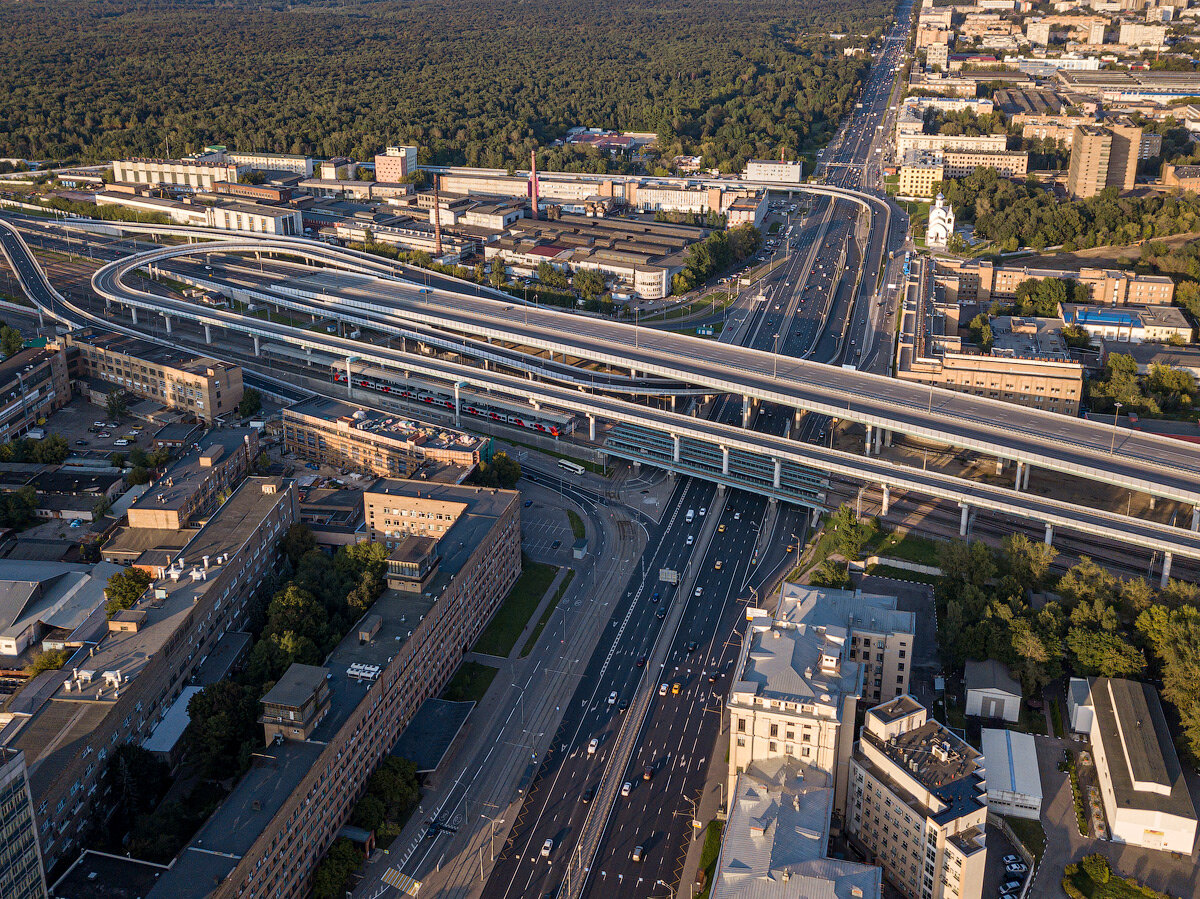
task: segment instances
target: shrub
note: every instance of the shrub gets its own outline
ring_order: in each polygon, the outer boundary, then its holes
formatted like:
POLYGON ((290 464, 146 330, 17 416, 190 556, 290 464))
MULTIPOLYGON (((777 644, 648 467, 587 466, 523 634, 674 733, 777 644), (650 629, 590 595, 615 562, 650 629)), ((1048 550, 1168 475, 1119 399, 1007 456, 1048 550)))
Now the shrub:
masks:
POLYGON ((1109 881, 1111 874, 1111 868, 1106 857, 1101 854, 1097 853, 1083 858, 1080 864, 1087 876, 1097 884, 1103 884, 1109 881))

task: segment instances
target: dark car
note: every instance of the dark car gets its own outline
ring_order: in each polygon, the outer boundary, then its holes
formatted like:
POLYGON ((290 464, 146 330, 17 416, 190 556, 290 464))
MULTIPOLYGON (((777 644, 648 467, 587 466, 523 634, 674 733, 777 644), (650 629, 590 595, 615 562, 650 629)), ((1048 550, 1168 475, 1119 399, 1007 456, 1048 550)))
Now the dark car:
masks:
POLYGON ((88 442, 82 439, 78 439, 74 442, 76 446, 87 446, 88 442))
POLYGON ((647 659, 645 656, 642 656, 637 660, 636 667, 641 668, 645 666, 647 659))
POLYGON ((532 500, 526 500, 524 504, 524 508, 528 508, 532 506, 533 502, 532 500))
POLYGON ((560 547, 561 545, 561 540, 554 540, 552 543, 552 549, 556 549, 560 547))
POLYGON ((587 787, 584 791, 581 797, 582 802, 585 804, 589 803, 593 798, 595 794, 595 787, 587 787))
POLYGON ((652 603, 656 603, 660 600, 661 596, 661 591, 655 591, 652 596, 651 601, 652 603))
POLYGON ((642 774, 643 780, 648 781, 652 779, 653 773, 653 768, 647 765, 643 767, 642 774))
POLYGON ((656 618, 660 619, 664 619, 666 614, 664 609, 660 608, 656 613, 656 618))
POLYGON ((618 704, 618 711, 623 712, 627 710, 629 706, 629 701, 626 699, 622 699, 618 704))
POLYGON ((686 647, 686 651, 689 653, 693 652, 697 649, 698 645, 696 641, 690 641, 686 647))

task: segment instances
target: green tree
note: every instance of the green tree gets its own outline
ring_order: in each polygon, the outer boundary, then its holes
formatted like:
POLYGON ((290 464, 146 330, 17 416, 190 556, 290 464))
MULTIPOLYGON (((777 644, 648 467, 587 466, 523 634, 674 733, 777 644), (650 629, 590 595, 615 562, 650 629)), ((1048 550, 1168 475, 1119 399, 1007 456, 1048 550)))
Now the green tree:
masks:
POLYGON ((1013 534, 1005 537, 1002 542, 1002 557, 1006 572, 1015 578, 1024 590, 1034 590, 1041 587, 1057 554, 1049 544, 1032 541, 1024 534, 1013 534))
POLYGON ((105 592, 106 601, 105 608, 107 617, 111 619, 118 611, 131 608, 144 594, 152 581, 151 575, 139 568, 129 567, 111 575, 106 583, 105 592))
POLYGON ((315 871, 313 886, 313 899, 342 899, 350 882, 350 878, 357 869, 362 860, 356 848, 348 839, 341 837, 335 841, 315 871))
POLYGON ((262 408, 261 395, 258 390, 251 388, 245 388, 241 399, 238 405, 238 412, 243 418, 247 418, 259 412, 262 408))
POLYGON ((572 275, 572 282, 575 289, 586 299, 594 299, 600 296, 604 291, 605 284, 603 275, 591 269, 579 269, 572 275))
POLYGON ((27 675, 32 678, 45 671, 61 669, 71 655, 67 650, 47 650, 38 653, 33 659, 30 665, 25 670, 27 675))
POLYGON ((255 744, 261 737, 257 725, 258 707, 257 696, 245 687, 230 680, 222 680, 205 687, 188 701, 189 724, 186 733, 189 748, 200 769, 206 776, 216 779, 223 779, 244 769, 255 744))
POLYGON ((127 415, 127 403, 125 398, 124 391, 113 390, 108 393, 106 404, 106 410, 108 417, 114 421, 119 421, 127 415))
POLYGON ((288 528, 281 541, 281 547, 293 567, 297 565, 302 557, 318 547, 311 528, 307 524, 301 523, 295 523, 288 528))
POLYGON ((1119 677, 1137 677, 1145 669, 1145 661, 1140 651, 1118 634, 1074 627, 1067 632, 1067 645, 1073 657, 1076 672, 1086 676, 1119 677))
POLYGON ((23 337, 18 330, 4 323, 0 328, 0 350, 6 358, 12 357, 23 349, 24 343, 23 337))

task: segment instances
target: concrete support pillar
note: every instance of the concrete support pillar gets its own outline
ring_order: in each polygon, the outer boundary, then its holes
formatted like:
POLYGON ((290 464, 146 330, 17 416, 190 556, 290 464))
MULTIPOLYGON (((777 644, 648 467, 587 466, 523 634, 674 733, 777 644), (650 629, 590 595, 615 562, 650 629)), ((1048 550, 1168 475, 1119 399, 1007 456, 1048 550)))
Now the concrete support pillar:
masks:
POLYGON ((211 326, 208 324, 204 324, 204 330, 206 343, 211 344, 211 326))
POLYGON ((742 428, 748 428, 751 420, 752 409, 751 400, 749 396, 742 396, 742 428))
POLYGON ((877 456, 880 453, 884 429, 880 428, 875 428, 875 440, 874 451, 877 456))
POLYGON ((728 447, 721 446, 722 454, 722 474, 727 476, 729 473, 729 457, 730 453, 728 447))
POLYGON ((793 428, 797 429, 801 426, 801 422, 803 414, 803 410, 797 409, 794 414, 793 428))
POLYGON ((680 461, 681 453, 681 438, 677 435, 672 434, 673 448, 673 460, 677 465, 680 461))
POLYGON ((1050 546, 1052 545, 1053 537, 1053 528, 1052 524, 1048 523, 1045 526, 1045 532, 1044 541, 1045 545, 1050 546))
POLYGON ((1004 460, 1001 458, 997 458, 996 463, 996 474, 999 475, 1003 473, 1004 465, 1004 460))
POLYGON ((1022 489, 1028 490, 1029 486, 1030 473, 1032 466, 1028 464, 1025 465, 1022 489))
POLYGON ((1022 490, 1024 475, 1025 463, 1021 461, 1018 461, 1016 471, 1014 489, 1018 491, 1022 490))
POLYGON ((133 324, 137 324, 138 322, 137 308, 133 306, 130 306, 130 312, 133 324))
POLYGON ((969 522, 970 508, 968 504, 964 503, 960 503, 961 512, 960 523, 960 536, 964 537, 967 535, 969 522))
POLYGON ((596 439, 596 417, 593 415, 588 415, 589 431, 589 440, 594 442, 596 439))
POLYGON ((1154 511, 1156 504, 1156 498, 1152 493, 1149 497, 1149 509, 1154 511))
MULTIPOLYGON (((460 419, 460 411, 461 407, 460 398, 460 385, 456 382, 453 387, 454 395, 454 417, 455 425, 458 426, 460 419)), ((533 408, 537 408, 536 404, 533 408)))
POLYGON ((677 411, 677 396, 673 394, 670 397, 670 409, 673 413, 677 411))
POLYGON ((882 487, 882 500, 881 517, 885 517, 888 515, 890 504, 890 487, 885 483, 882 487))
POLYGON ((781 486, 781 477, 782 465, 780 459, 774 459, 773 486, 777 491, 781 486))
POLYGON ((165 330, 168 335, 172 334, 172 318, 168 315, 164 315, 165 330))
POLYGON ((257 357, 261 355, 260 341, 260 337, 257 335, 253 335, 254 354, 257 357))
POLYGON ((872 449, 872 441, 874 429, 871 425, 866 425, 865 450, 865 454, 870 456, 872 449))
POLYGON ((345 362, 345 374, 347 386, 347 392, 350 396, 352 392, 352 377, 351 362, 348 357, 345 362))
POLYGON ((892 444, 893 432, 889 429, 884 431, 884 445, 889 448, 892 444))
POLYGON ((1162 572, 1160 580, 1160 589, 1166 587, 1169 580, 1172 563, 1172 553, 1166 552, 1164 555, 1162 572))
POLYGON ((1196 531, 1200 530, 1200 506, 1193 508, 1191 530, 1196 531))

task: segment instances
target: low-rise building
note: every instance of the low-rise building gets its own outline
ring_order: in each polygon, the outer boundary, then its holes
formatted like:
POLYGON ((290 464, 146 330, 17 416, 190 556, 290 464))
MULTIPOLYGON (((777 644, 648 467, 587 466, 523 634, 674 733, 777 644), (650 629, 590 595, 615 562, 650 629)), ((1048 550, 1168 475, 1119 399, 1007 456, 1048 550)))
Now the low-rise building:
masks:
POLYGON ((8 899, 45 899, 47 890, 41 855, 38 844, 32 797, 29 788, 23 753, 0 747, 0 821, 2 825, 3 840, 0 844, 0 895, 8 899))
POLYGON ((296 519, 294 486, 279 479, 253 478, 244 483, 183 548, 167 576, 157 579, 127 615, 110 620, 98 639, 80 648, 62 670, 48 673, 13 696, 4 710, 8 722, 0 731, 0 745, 25 751, 41 847, 47 870, 75 854, 104 795, 99 790, 107 756, 118 743, 144 741, 223 635, 244 623, 249 599, 266 577, 276 572, 278 539, 296 519))
POLYGON ((1175 165, 1168 163, 1163 166, 1162 179, 1164 186, 1195 192, 1200 192, 1200 165, 1175 165))
POLYGON ((300 458, 381 477, 405 478, 414 476, 426 462, 459 467, 465 476, 483 460, 490 450, 490 440, 448 428, 424 424, 400 415, 381 413, 325 397, 313 396, 282 411, 284 450, 295 452, 300 458))
POLYGON ((1020 685, 1011 675, 1006 666, 995 660, 978 661, 969 659, 965 664, 964 681, 966 692, 965 715, 1000 720, 1012 723, 1018 721, 1023 694, 1020 685))
POLYGON ((959 178, 971 174, 978 168, 993 168, 1003 177, 1022 178, 1027 174, 1029 153, 1022 151, 987 151, 951 148, 944 151, 945 178, 959 178))
POLYGON ((1090 336, 1120 343, 1164 342, 1175 341, 1191 343, 1193 334, 1193 327, 1181 310, 1172 306, 1144 306, 1100 307, 1071 304, 1061 304, 1061 312, 1065 322, 1082 327, 1090 336))
POLYGON ((867 852, 867 861, 882 865, 886 877, 911 899, 979 899, 982 894, 986 851, 985 830, 987 812, 984 764, 981 754, 939 722, 929 719, 925 708, 905 694, 868 711, 850 762, 850 793, 845 824, 852 841, 867 852))
POLYGON ((799 897, 816 897, 878 899, 882 888, 881 868, 833 858, 828 856, 828 839, 834 799, 830 772, 792 758, 783 757, 753 763, 737 777, 732 794, 710 894, 713 899, 795 899, 799 897))
MULTIPOLYGON (((284 675, 287 690, 264 697, 261 717, 268 746, 258 752, 250 770, 160 878, 147 899, 260 899, 307 894, 316 866, 345 823, 369 776, 392 747, 424 700, 439 693, 520 574, 520 498, 517 492, 474 488, 446 488, 466 508, 438 540, 439 568, 421 591, 387 590, 319 667, 307 666, 284 675), (293 727, 289 712, 301 726, 293 727)), ((380 481, 369 493, 394 506, 404 505, 423 487, 406 482, 380 481)))
POLYGON ((0 407, 0 442, 6 442, 24 436, 41 421, 68 403, 72 395, 66 355, 60 347, 48 346, 44 348, 29 348, 21 350, 0 363, 0 396, 7 397, 4 405, 0 407))
POLYGON ((1089 289, 1089 303, 1101 306, 1117 306, 1170 305, 1174 295, 1174 283, 1170 277, 1145 274, 1117 269, 1083 268, 1077 270, 1034 268, 1022 265, 1005 265, 986 260, 966 260, 938 259, 937 274, 940 282, 946 285, 948 301, 965 306, 975 305, 982 310, 994 303, 1014 300, 1021 284, 1028 280, 1060 279, 1073 281, 1089 289))
POLYGON ((987 770, 987 803, 989 810, 1001 815, 1039 820, 1042 804, 1042 791, 1036 744, 1033 735, 1006 729, 982 728, 981 733, 981 746, 987 770))
POLYGON ((803 182, 803 165, 802 161, 751 159, 747 163, 743 176, 747 181, 755 181, 797 185, 803 182))
POLYGON ((235 162, 226 158, 223 152, 205 152, 184 159, 136 158, 113 161, 113 181, 140 185, 169 187, 191 192, 212 191, 218 181, 238 181, 241 176, 250 170, 251 166, 235 162))
POLYGON ((1160 365, 1188 372, 1195 378, 1200 379, 1200 346, 1192 345, 1182 346, 1154 343, 1120 343, 1104 341, 1101 344, 1101 357, 1105 361, 1110 353, 1118 352, 1132 357, 1137 365, 1139 374, 1148 374, 1153 366, 1160 365))
POLYGON ((909 150, 904 154, 898 170, 897 194, 902 197, 933 197, 940 184, 946 177, 944 155, 938 150, 909 150))
POLYGON ((918 133, 896 134, 896 156, 902 159, 909 150, 926 151, 944 151, 952 150, 994 153, 1007 151, 1007 136, 1003 134, 970 136, 958 135, 928 134, 918 133))
POLYGON ((68 366, 72 374, 105 382, 134 395, 152 400, 210 423, 220 416, 236 410, 243 394, 242 370, 239 365, 184 353, 137 338, 85 327, 67 334, 64 339, 68 357, 68 366))
POLYGON ((245 166, 257 171, 280 172, 287 172, 307 178, 311 177, 313 172, 313 162, 311 157, 303 155, 262 152, 232 152, 226 151, 224 155, 226 160, 236 165, 245 166))
POLYGON ((374 158, 375 170, 375 179, 380 182, 391 183, 402 182, 417 169, 417 146, 388 146, 383 154, 376 154, 374 158))
POLYGON ((289 207, 249 203, 228 202, 206 207, 206 221, 209 227, 225 230, 232 230, 275 235, 303 235, 302 216, 300 210, 289 207))
POLYGON ((737 198, 727 209, 727 226, 734 227, 747 224, 760 229, 769 211, 768 196, 766 191, 758 191, 753 194, 737 198))
MULTIPOLYGON (((1078 704, 1091 710, 1087 731, 1111 839, 1116 842, 1190 855, 1195 842, 1198 819, 1157 693, 1150 685, 1124 679, 1090 678, 1086 698, 1078 704)), ((1077 713, 1072 713, 1072 723, 1076 725, 1077 713)))

